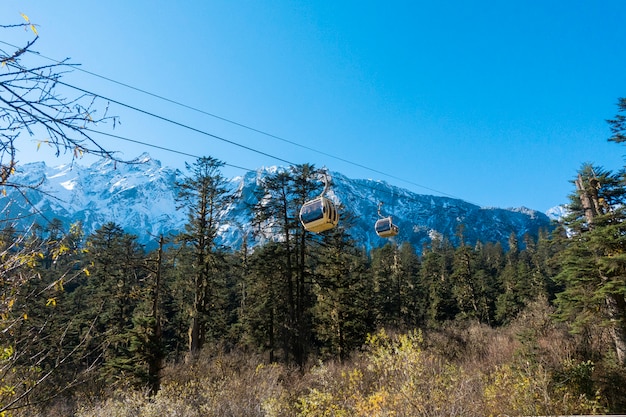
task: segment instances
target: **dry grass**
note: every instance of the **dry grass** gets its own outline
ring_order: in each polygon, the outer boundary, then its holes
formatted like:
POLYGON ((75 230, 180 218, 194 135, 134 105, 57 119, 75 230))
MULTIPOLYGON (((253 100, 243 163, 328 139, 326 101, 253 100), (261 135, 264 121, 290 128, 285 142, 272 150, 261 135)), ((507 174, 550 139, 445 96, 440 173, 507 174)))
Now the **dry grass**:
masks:
POLYGON ((408 416, 423 415, 436 416, 593 414, 606 411, 603 406, 608 403, 599 384, 594 385, 594 364, 576 358, 576 341, 550 319, 550 312, 545 303, 538 303, 508 327, 496 329, 476 323, 451 323, 436 331, 395 334, 382 331, 369 337, 364 349, 345 362, 331 361, 316 363, 304 372, 278 364, 264 364, 261 357, 239 352, 224 354, 219 351, 208 352, 186 363, 170 364, 164 371, 162 388, 156 396, 148 397, 147 392, 117 390, 97 404, 82 404, 76 413, 77 417, 226 416, 250 417, 308 416, 408 416))

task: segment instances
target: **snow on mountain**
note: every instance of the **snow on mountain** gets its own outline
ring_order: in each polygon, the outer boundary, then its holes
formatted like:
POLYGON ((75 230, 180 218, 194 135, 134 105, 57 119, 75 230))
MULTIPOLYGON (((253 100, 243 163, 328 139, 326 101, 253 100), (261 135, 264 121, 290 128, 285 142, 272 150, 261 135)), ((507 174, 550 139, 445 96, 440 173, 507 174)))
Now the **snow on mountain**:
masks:
MULTIPOLYGON (((76 164, 49 168, 42 162, 22 165, 11 179, 16 184, 38 186, 39 190, 26 189, 23 196, 11 187, 6 188, 7 195, 0 199, 0 217, 15 224, 19 230, 36 221, 45 227, 46 222, 58 217, 68 229, 70 223, 81 222, 86 233, 92 232, 107 222, 116 222, 128 232, 137 235, 141 243, 152 246, 160 234, 176 233, 183 230, 186 219, 186 211, 176 209, 174 183, 183 173, 163 166, 160 162, 145 154, 139 157, 140 164, 117 164, 108 160, 102 160, 87 167, 76 164)), ((520 238, 527 233, 535 237, 540 229, 550 227, 550 219, 545 214, 526 208, 508 209, 484 208, 453 198, 417 194, 381 181, 348 178, 338 172, 329 172, 333 184, 326 195, 340 207, 340 218, 351 234, 362 246, 369 248, 383 245, 387 241, 376 236, 373 226, 378 217, 378 202, 384 202, 380 214, 393 217, 401 232, 394 239, 398 242, 409 241, 419 251, 435 237, 448 239, 457 245, 460 229, 466 242, 500 242, 506 247, 511 232, 520 238)), ((239 247, 245 235, 251 236, 250 213, 248 207, 256 202, 256 191, 263 177, 282 168, 268 167, 233 178, 230 183, 238 197, 223 213, 223 224, 219 231, 221 243, 234 248, 239 247)))
POLYGON ((25 198, 15 191, 8 188, 7 196, 0 200, 0 210, 6 219, 20 219, 17 224, 35 221, 44 226, 47 222, 57 217, 66 225, 80 221, 88 234, 107 222, 115 222, 123 226, 126 231, 136 234, 146 241, 162 233, 178 231, 185 222, 185 214, 175 209, 173 185, 179 172, 161 166, 160 162, 142 154, 144 163, 138 164, 117 164, 111 161, 103 160, 86 167, 76 164, 49 168, 42 162, 22 165, 11 179, 15 184, 32 185, 39 185, 39 190, 25 189, 25 198))
POLYGON ((546 215, 552 220, 558 221, 568 214, 568 210, 567 205, 561 205, 550 208, 546 213, 546 215))

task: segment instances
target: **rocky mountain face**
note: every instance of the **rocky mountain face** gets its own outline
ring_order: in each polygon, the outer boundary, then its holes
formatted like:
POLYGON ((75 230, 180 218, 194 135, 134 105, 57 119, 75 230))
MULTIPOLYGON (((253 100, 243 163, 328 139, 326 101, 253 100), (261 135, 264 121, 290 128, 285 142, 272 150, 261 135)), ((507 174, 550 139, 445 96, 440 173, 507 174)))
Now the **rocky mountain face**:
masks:
MULTIPOLYGON (((107 222, 115 222, 129 233, 136 234, 142 243, 152 246, 160 234, 178 233, 183 230, 186 219, 186 210, 177 210, 175 200, 175 181, 183 175, 180 171, 165 167, 145 153, 139 158, 143 163, 130 165, 103 160, 86 167, 80 165, 49 167, 43 162, 22 165, 11 179, 15 183, 38 188, 22 188, 20 193, 16 188, 6 187, 6 195, 0 197, 0 227, 4 227, 8 222, 15 225, 17 230, 26 230, 34 221, 43 226, 53 219, 60 219, 67 230, 72 223, 81 222, 86 233, 92 232, 107 222)), ((540 229, 550 229, 550 220, 547 215, 527 208, 511 209, 483 208, 458 199, 418 194, 379 181, 360 179, 350 179, 337 172, 329 172, 333 185, 326 195, 337 205, 341 206, 340 217, 353 219, 347 230, 365 248, 381 246, 387 241, 378 237, 374 230, 379 202, 383 202, 382 215, 391 216, 401 231, 394 239, 398 242, 409 241, 419 251, 435 237, 448 239, 457 244, 460 226, 466 242, 501 242, 506 248, 509 237, 513 232, 520 240, 526 233, 536 237, 540 229)), ((256 201, 255 193, 263 176, 282 168, 261 168, 230 180, 230 185, 237 196, 236 201, 222 212, 223 225, 219 234, 222 244, 232 248, 239 248, 244 235, 251 235, 249 204, 256 201)))

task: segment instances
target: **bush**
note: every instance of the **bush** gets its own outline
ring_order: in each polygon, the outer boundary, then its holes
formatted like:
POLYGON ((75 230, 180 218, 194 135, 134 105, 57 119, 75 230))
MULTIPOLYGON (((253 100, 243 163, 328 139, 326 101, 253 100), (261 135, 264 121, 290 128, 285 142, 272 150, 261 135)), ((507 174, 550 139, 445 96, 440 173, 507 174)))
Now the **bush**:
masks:
POLYGON ((116 392, 108 399, 96 406, 82 409, 77 413, 77 417, 139 417, 176 416, 193 417, 197 416, 244 417, 267 416, 273 409, 280 413, 281 407, 280 403, 284 393, 283 383, 288 377, 289 371, 281 365, 260 365, 256 357, 249 359, 238 353, 211 358, 199 359, 187 364, 172 365, 168 368, 160 390, 154 397, 149 397, 148 392, 116 392))
MULTIPOLYGON (((382 331, 374 335, 368 337, 366 353, 353 363, 353 368, 342 371, 337 378, 320 377, 322 384, 298 399, 297 406, 298 416, 378 416, 453 415, 481 415, 480 405, 476 401, 475 377, 466 373, 463 369, 423 351, 421 347, 423 342, 421 331, 391 337, 382 331)), ((328 372, 322 365, 315 372, 324 374, 328 372)))
POLYGON ((576 360, 570 355, 558 363, 547 337, 561 334, 552 330, 535 331, 531 340, 515 341, 522 327, 495 330, 483 325, 465 323, 456 327, 450 326, 442 333, 413 331, 403 334, 390 334, 384 330, 369 336, 363 349, 345 362, 328 361, 319 363, 307 370, 296 370, 278 364, 264 365, 260 358, 238 353, 208 355, 186 364, 170 365, 165 372, 161 390, 155 397, 148 397, 147 392, 116 392, 100 404, 79 410, 77 417, 194 416, 292 417, 359 416, 392 416, 397 417, 421 415, 437 416, 594 414, 606 411, 594 383, 595 365, 591 362, 576 360), (455 342, 455 354, 450 356, 445 350, 445 338, 451 335, 455 342))

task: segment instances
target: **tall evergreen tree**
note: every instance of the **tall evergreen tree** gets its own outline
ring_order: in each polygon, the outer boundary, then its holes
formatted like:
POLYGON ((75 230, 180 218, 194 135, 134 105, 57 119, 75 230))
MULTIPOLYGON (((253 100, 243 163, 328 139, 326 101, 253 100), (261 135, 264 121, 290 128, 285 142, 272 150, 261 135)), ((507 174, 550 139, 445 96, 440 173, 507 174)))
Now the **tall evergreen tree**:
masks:
POLYGON ((313 265, 311 265, 315 302, 312 310, 315 336, 319 342, 323 356, 337 357, 341 360, 347 358, 350 352, 363 344, 367 333, 373 330, 373 318, 371 301, 372 287, 366 273, 367 261, 365 252, 356 247, 356 242, 347 234, 344 226, 349 216, 343 216, 343 224, 325 233, 323 242, 312 250, 313 265))
MULTIPOLYGON (((295 319, 294 357, 296 362, 300 367, 304 366, 314 339, 313 328, 313 318, 312 309, 314 305, 313 282, 314 278, 309 260, 312 247, 329 235, 328 233, 319 235, 306 231, 301 223, 297 221, 297 226, 294 231, 294 241, 296 253, 295 274, 295 298, 296 302, 295 319)), ((331 186, 327 174, 322 170, 316 170, 314 166, 309 164, 303 164, 290 167, 293 183, 293 194, 297 213, 305 202, 322 194, 322 184, 319 177, 323 178, 324 188, 331 186)))
MULTIPOLYGON (((269 345, 273 352, 275 329, 274 324, 276 308, 287 313, 281 316, 285 321, 279 324, 279 328, 286 330, 280 332, 281 342, 285 352, 285 360, 296 356, 294 348, 296 335, 297 311, 298 307, 296 289, 296 263, 298 259, 296 250, 295 235, 298 227, 297 220, 297 204, 294 197, 293 184, 293 178, 290 171, 281 170, 266 177, 262 180, 257 204, 253 207, 254 222, 259 233, 268 237, 277 236, 276 242, 280 247, 269 248, 278 256, 275 260, 281 265, 278 276, 272 276, 266 274, 266 278, 278 280, 278 283, 261 281, 260 284, 266 285, 269 290, 266 296, 271 296, 283 295, 276 301, 281 301, 282 305, 275 306, 273 299, 261 304, 267 304, 268 313, 272 315, 268 329, 269 345)), ((257 262, 264 270, 267 263, 257 262)))
POLYGON ((374 307, 377 314, 378 325, 393 325, 400 328, 416 326, 423 319, 425 304, 419 300, 423 299, 423 289, 419 283, 419 260, 412 246, 406 242, 399 247, 395 242, 388 242, 384 247, 372 249, 371 254, 371 271, 373 282, 373 295, 374 307))
POLYGON ((133 314, 133 328, 131 332, 130 352, 133 356, 133 361, 137 366, 136 377, 143 385, 147 384, 151 395, 155 395, 160 387, 161 377, 160 372, 163 367, 166 353, 163 337, 163 324, 164 318, 163 299, 164 254, 165 239, 161 235, 158 242, 158 248, 150 257, 145 259, 145 267, 148 274, 145 285, 141 289, 140 301, 133 314))
POLYGON ((398 254, 400 263, 400 275, 402 284, 400 290, 402 305, 400 310, 401 314, 401 320, 410 328, 422 326, 425 322, 426 308, 426 295, 425 288, 420 279, 420 275, 421 265, 419 257, 414 247, 409 242, 404 242, 400 245, 398 254))
POLYGON ((428 325, 434 325, 441 321, 450 320, 455 318, 459 312, 457 303, 453 295, 453 285, 452 276, 453 270, 454 248, 448 240, 435 238, 429 247, 424 250, 421 263, 420 276, 427 300, 426 313, 426 320, 428 325))
POLYGON ((620 363, 626 364, 626 301, 624 297, 626 285, 626 193, 622 176, 586 164, 581 168, 575 181, 576 192, 570 195, 569 214, 563 221, 567 231, 565 248, 560 257, 562 269, 557 278, 564 286, 564 290, 557 295, 557 303, 561 317, 570 320, 574 329, 580 329, 596 320, 599 312, 603 324, 607 326, 613 339, 615 353, 620 363))
POLYGON ((243 302, 241 318, 244 334, 244 344, 268 354, 268 359, 271 364, 279 359, 277 351, 282 348, 283 358, 287 358, 290 353, 288 330, 285 326, 288 322, 287 295, 287 289, 284 283, 285 259, 284 246, 275 242, 269 242, 264 245, 256 248, 249 260, 249 268, 245 280, 246 288, 243 302))
POLYGON ((480 288, 476 280, 476 272, 474 268, 475 260, 475 255, 471 247, 467 245, 460 238, 461 243, 454 253, 452 280, 453 282, 453 293, 458 305, 460 318, 468 318, 485 319, 485 306, 483 306, 480 288))
POLYGON ((521 259, 521 255, 517 236, 512 232, 508 240, 509 250, 506 254, 506 262, 498 277, 501 288, 501 292, 496 301, 496 307, 495 318, 500 323, 507 323, 516 317, 525 305, 528 281, 528 271, 527 267, 521 259))
POLYGON ((177 196, 178 208, 186 208, 188 215, 188 221, 185 226, 185 231, 180 237, 183 244, 191 248, 190 257, 191 269, 189 277, 193 300, 190 307, 189 342, 189 353, 197 353, 203 346, 209 334, 219 328, 217 324, 222 317, 218 305, 224 302, 224 287, 221 272, 224 263, 216 241, 217 232, 221 221, 220 214, 232 200, 233 196, 227 187, 228 183, 221 173, 222 162, 212 157, 200 157, 192 164, 186 164, 189 175, 182 180, 176 183, 178 191, 177 196))
POLYGON ((462 243, 454 252, 452 279, 453 293, 457 302, 459 312, 458 317, 464 319, 468 318, 477 320, 483 323, 491 324, 493 317, 493 300, 496 296, 497 290, 495 277, 490 274, 490 269, 482 255, 481 249, 483 245, 479 244, 474 247, 462 243))
POLYGON ((618 99, 618 112, 614 118, 607 120, 612 134, 608 140, 617 143, 621 143, 626 142, 626 98, 623 97, 618 99))
POLYGON ((315 181, 320 173, 311 164, 291 166, 288 170, 281 170, 264 178, 257 204, 253 207, 255 222, 259 233, 269 232, 283 247, 282 254, 284 268, 281 272, 280 280, 284 286, 286 319, 283 327, 289 330, 284 333, 284 345, 289 346, 290 357, 300 366, 304 365, 313 336, 311 309, 313 301, 310 272, 307 268, 307 258, 309 254, 309 247, 314 240, 319 239, 304 230, 298 219, 299 208, 315 193, 319 194, 321 186, 315 181))
POLYGON ((131 350, 131 335, 134 326, 133 319, 136 307, 142 299, 142 288, 145 282, 144 255, 143 248, 138 244, 136 235, 126 234, 119 225, 109 222, 89 236, 86 243, 85 270, 87 275, 82 283, 71 293, 76 315, 85 331, 93 326, 94 334, 85 354, 91 363, 101 360, 100 374, 105 381, 112 382, 122 379, 126 376, 132 377, 141 371, 133 361, 133 354, 131 350))

